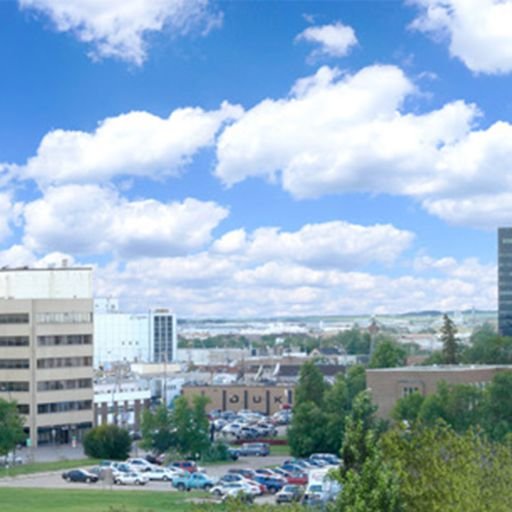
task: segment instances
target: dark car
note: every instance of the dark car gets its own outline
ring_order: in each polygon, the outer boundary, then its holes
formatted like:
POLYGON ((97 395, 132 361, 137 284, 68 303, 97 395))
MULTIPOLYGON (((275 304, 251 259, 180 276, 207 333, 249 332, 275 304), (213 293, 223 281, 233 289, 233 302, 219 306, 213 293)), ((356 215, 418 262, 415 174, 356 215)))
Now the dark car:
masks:
POLYGON ((62 473, 62 478, 68 482, 74 482, 95 483, 99 479, 97 475, 82 469, 75 469, 62 473))
POLYGON ((243 443, 239 450, 239 456, 266 456, 270 454, 270 446, 266 443, 243 443))
POLYGON ((298 485, 285 485, 276 495, 276 503, 280 504, 283 503, 291 503, 300 501, 304 493, 304 491, 302 487, 298 485))
POLYGON ((240 453, 239 449, 230 447, 227 451, 228 457, 229 459, 235 461, 239 459, 240 453))
POLYGON ((145 458, 149 463, 157 465, 161 465, 163 461, 163 457, 161 455, 147 454, 145 457, 145 458))
POLYGON ((283 488, 285 484, 283 480, 278 478, 264 476, 262 475, 257 475, 254 479, 256 482, 265 486, 269 493, 274 494, 279 491, 283 488))

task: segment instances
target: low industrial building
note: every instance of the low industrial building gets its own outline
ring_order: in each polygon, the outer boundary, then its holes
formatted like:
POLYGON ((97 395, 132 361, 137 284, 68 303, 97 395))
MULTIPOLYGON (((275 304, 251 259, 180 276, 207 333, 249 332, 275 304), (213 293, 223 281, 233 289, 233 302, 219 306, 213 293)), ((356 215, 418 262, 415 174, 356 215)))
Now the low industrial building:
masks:
POLYGON ((467 384, 483 387, 489 383, 498 372, 505 371, 512 371, 512 366, 482 365, 438 365, 432 366, 412 366, 396 368, 374 369, 366 369, 367 388, 371 393, 373 401, 378 408, 377 416, 388 419, 398 400, 412 393, 417 392, 424 396, 436 393, 438 384, 443 381, 450 385, 467 384))
POLYGON ((209 402, 207 406, 208 411, 215 409, 237 411, 244 409, 248 409, 270 415, 282 409, 283 407, 292 406, 294 398, 294 385, 235 385, 209 386, 194 386, 186 385, 182 387, 182 392, 183 396, 190 398, 196 395, 201 395, 209 398, 209 402))

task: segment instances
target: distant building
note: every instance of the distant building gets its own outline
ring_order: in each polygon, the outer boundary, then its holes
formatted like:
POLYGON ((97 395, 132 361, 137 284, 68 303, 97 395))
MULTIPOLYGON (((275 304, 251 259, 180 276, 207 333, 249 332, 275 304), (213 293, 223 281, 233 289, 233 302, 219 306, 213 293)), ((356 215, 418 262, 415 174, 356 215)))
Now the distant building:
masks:
POLYGON ((93 426, 93 313, 92 270, 88 268, 65 268, 48 269, 0 269, 0 398, 16 401, 25 421, 25 428, 32 446, 48 443, 70 443, 81 439, 85 431, 93 426))
POLYGON ((503 228, 498 228, 498 330, 501 335, 506 336, 512 336, 512 227, 503 228))
POLYGON ((498 372, 507 370, 512 371, 512 366, 475 365, 465 366, 450 366, 412 366, 396 368, 376 369, 366 369, 367 387, 371 393, 373 401, 378 408, 377 413, 379 417, 388 418, 398 400, 412 393, 417 392, 424 396, 436 393, 438 384, 443 381, 449 384, 471 384, 482 388, 489 383, 498 372))
POLYGON ((247 385, 227 384, 229 385, 209 386, 196 386, 186 385, 182 387, 182 394, 186 397, 191 397, 195 395, 207 396, 210 400, 207 406, 208 411, 215 409, 237 411, 244 409, 249 409, 256 412, 260 412, 269 415, 293 404, 295 385, 247 385))
POLYGON ((95 340, 94 363, 95 368, 121 362, 136 362, 149 363, 170 362, 176 360, 177 348, 176 316, 165 309, 157 309, 144 313, 133 314, 120 312, 117 301, 113 299, 101 299, 95 301, 95 340))

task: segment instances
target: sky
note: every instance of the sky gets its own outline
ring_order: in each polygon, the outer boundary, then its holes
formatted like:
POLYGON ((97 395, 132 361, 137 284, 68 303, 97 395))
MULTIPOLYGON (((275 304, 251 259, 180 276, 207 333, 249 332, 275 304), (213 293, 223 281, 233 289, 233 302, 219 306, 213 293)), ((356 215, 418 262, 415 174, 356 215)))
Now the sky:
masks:
POLYGON ((391 314, 422 310, 497 309, 496 228, 512 224, 512 0, 230 0, 2 0, 0 12, 0 266, 88 265, 94 268, 96 295, 118 297, 124 310, 143 311, 153 307, 166 307, 187 318, 375 314, 391 314))

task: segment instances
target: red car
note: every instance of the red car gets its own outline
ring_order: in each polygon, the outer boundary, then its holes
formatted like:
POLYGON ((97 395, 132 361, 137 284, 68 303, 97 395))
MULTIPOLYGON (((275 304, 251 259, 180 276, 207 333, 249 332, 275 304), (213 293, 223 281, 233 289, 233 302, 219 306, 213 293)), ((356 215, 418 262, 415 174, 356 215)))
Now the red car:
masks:
POLYGON ((176 461, 172 463, 169 466, 179 468, 190 473, 195 473, 198 471, 198 467, 194 461, 176 461))
POLYGON ((286 478, 288 484, 303 485, 307 485, 308 483, 308 478, 307 474, 303 473, 295 473, 291 472, 286 478))

